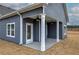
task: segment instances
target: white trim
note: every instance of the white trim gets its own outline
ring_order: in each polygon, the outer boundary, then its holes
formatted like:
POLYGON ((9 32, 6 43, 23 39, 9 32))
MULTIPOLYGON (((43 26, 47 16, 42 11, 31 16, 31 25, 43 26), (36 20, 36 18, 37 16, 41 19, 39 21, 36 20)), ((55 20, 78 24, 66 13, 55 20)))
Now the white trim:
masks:
POLYGON ((10 23, 7 23, 6 26, 6 35, 7 37, 11 37, 15 38, 15 22, 10 23), (11 35, 11 26, 13 23, 14 26, 14 36, 11 35), (8 35, 8 25, 10 25, 10 35, 8 35))
POLYGON ((20 43, 18 44, 23 44, 23 20, 22 15, 18 15, 20 16, 20 43))
POLYGON ((8 36, 8 22, 6 25, 6 36, 8 36))
POLYGON ((46 22, 46 38, 49 38, 47 37, 48 35, 48 27, 46 22))
POLYGON ((20 40, 19 44, 23 44, 23 20, 22 15, 18 12, 16 13, 19 15, 20 19, 20 40))
POLYGON ((41 51, 45 51, 45 14, 42 14, 41 17, 41 51))
POLYGON ((62 37, 63 35, 62 39, 64 39, 64 23, 62 21, 62 37))
POLYGON ((59 21, 57 19, 57 42, 59 42, 59 21))
POLYGON ((43 15, 45 12, 45 6, 43 4, 43 15))
POLYGON ((26 23, 26 44, 32 43, 33 41, 33 24, 31 23, 26 23), (31 25, 31 38, 28 42, 27 40, 27 25, 31 25))
POLYGON ((39 22, 39 43, 41 41, 40 38, 40 19, 39 22))

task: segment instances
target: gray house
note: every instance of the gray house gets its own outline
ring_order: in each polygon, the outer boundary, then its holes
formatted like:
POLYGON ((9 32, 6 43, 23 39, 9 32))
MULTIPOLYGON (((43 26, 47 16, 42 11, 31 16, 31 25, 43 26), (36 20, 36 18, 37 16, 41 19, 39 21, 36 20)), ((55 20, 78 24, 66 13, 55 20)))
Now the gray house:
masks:
POLYGON ((1 39, 5 39, 5 40, 14 42, 20 44, 24 46, 26 46, 39 50, 44 51, 49 48, 54 44, 55 44, 61 40, 64 39, 64 38, 66 34, 66 27, 65 27, 68 21, 67 10, 66 11, 66 6, 65 4, 57 3, 47 3, 49 4, 43 3, 33 3, 35 4, 30 4, 24 8, 20 9, 21 10, 14 11, 10 13, 4 15, 0 17, 0 37, 1 39))

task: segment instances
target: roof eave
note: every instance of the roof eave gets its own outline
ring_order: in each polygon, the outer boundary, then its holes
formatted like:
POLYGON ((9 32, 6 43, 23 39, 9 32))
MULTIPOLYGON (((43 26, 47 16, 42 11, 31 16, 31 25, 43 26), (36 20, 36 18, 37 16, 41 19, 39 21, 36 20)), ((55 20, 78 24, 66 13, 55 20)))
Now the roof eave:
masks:
POLYGON ((69 22, 68 14, 66 5, 67 4, 63 3, 63 7, 65 16, 67 22, 69 22))
POLYGON ((0 19, 6 18, 12 16, 17 15, 17 12, 22 13, 35 9, 39 7, 41 7, 46 3, 34 3, 36 4, 32 4, 28 6, 26 6, 26 7, 16 11, 14 11, 10 13, 4 15, 0 17, 0 19))

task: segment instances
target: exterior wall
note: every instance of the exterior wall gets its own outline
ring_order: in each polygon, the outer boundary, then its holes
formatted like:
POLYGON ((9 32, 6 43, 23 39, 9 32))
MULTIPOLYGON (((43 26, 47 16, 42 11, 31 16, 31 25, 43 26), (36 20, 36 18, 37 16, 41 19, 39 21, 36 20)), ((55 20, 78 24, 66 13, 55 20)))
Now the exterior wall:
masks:
POLYGON ((44 13, 43 12, 43 8, 41 7, 36 9, 23 13, 22 12, 23 18, 24 18, 37 15, 38 14, 44 13))
POLYGON ((20 42, 20 25, 19 16, 14 16, 9 18, 3 19, 2 18, 2 22, 0 19, 0 38, 10 41, 18 43, 20 42), (9 23, 13 23, 11 22, 15 22, 15 38, 9 37, 6 36, 6 24, 9 23))
POLYGON ((53 19, 58 20, 64 23, 65 25, 66 21, 64 11, 62 4, 63 5, 62 3, 49 3, 45 8, 45 13, 52 18, 55 18, 53 19))
POLYGON ((63 39, 63 37, 62 30, 63 32, 62 27, 62 22, 59 22, 59 38, 62 39, 63 39))
POLYGON ((27 19, 27 17, 34 16, 38 14, 44 13, 43 12, 43 11, 42 7, 36 9, 23 13, 22 12, 23 19, 24 17, 23 24, 23 42, 26 43, 26 23, 33 23, 33 37, 34 41, 39 41, 39 22, 35 21, 37 20, 31 19, 27 19))
POLYGON ((47 24, 48 30, 48 38, 51 38, 56 39, 56 22, 51 22, 47 24))
MULTIPOLYGON (((57 33, 56 31, 57 29, 56 25, 57 27, 56 22, 50 22, 48 23, 47 24, 48 30, 47 28, 48 32, 48 36, 47 34, 48 38, 56 39, 57 33)), ((59 38, 62 39, 62 23, 59 23, 59 38)))
MULTIPOLYGON (((58 20, 63 23, 63 28, 66 23, 67 25, 65 15, 63 7, 63 4, 61 3, 49 3, 45 8, 45 13, 46 13, 48 17, 49 15, 52 19, 53 17, 52 21, 53 19, 58 20)), ((64 27, 62 31, 63 35, 64 37, 64 29, 65 31, 64 27)))
POLYGON ((34 41, 39 41, 39 21, 35 21, 37 20, 33 21, 33 29, 34 41))
POLYGON ((26 41, 26 23, 32 23, 33 25, 33 41, 39 41, 39 22, 35 20, 37 19, 24 19, 23 22, 23 42, 25 45, 26 41))
POLYGON ((26 23, 33 23, 33 20, 31 19, 23 19, 23 42, 25 45, 26 41, 26 23))
MULTIPOLYGON (((20 39, 20 23, 19 16, 15 16, 11 17, 4 19, 1 21, 0 22, 0 38, 2 38, 6 40, 12 41, 18 43, 19 43, 20 39), (12 23, 10 22, 15 22, 15 38, 7 37, 6 34, 6 23, 12 23)), ((26 23, 28 22, 29 23, 33 23, 33 35, 34 41, 38 41, 39 39, 39 24, 36 20, 32 19, 29 19, 26 17, 31 16, 32 16, 43 13, 43 11, 42 7, 36 9, 23 13, 22 12, 23 19, 24 17, 23 22, 23 43, 27 42, 26 41, 26 23)), ((62 22, 65 24, 66 21, 63 9, 62 4, 51 4, 49 3, 45 10, 45 13, 52 18, 53 16, 53 18, 62 22)), ((48 37, 56 39, 56 22, 54 22, 54 25, 50 24, 48 24, 49 29, 48 27, 49 30, 48 33, 49 31, 48 36, 48 37)), ((60 31, 59 29, 60 33, 60 35, 59 33, 60 37, 61 39, 62 33, 61 35, 62 31, 62 27, 61 26, 62 26, 60 23, 59 27, 60 26, 60 31)))
MULTIPOLYGON (((12 17, 11 17, 0 20, 0 38, 10 41, 18 43, 20 42, 20 21, 19 16, 14 16, 12 17), (15 22, 15 38, 9 37, 6 36, 6 24, 8 23, 12 23, 10 22, 15 22)), ((39 41, 39 23, 31 19, 32 20, 26 19, 24 19, 23 22, 23 43, 27 42, 26 41, 26 23, 29 22, 33 23, 34 31, 34 35, 33 33, 34 37, 33 35, 34 41, 39 41), (35 30, 36 30, 36 31, 35 32, 35 30)), ((41 7, 24 13, 22 14, 23 18, 27 18, 29 16, 33 16, 39 14, 41 14, 43 10, 41 7)))

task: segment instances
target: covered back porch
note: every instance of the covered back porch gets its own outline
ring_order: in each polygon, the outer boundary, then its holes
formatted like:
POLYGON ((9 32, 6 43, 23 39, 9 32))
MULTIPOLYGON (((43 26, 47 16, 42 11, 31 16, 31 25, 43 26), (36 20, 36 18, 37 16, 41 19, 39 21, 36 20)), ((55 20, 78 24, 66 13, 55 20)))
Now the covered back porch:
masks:
POLYGON ((59 39, 62 39, 63 37, 63 24, 62 26, 63 23, 59 21, 49 17, 50 16, 48 16, 44 14, 39 14, 41 15, 37 15, 29 17, 23 19, 23 45, 26 46, 30 47, 31 48, 39 50, 44 51, 49 48, 53 45, 57 43, 55 42, 59 42, 59 39))

